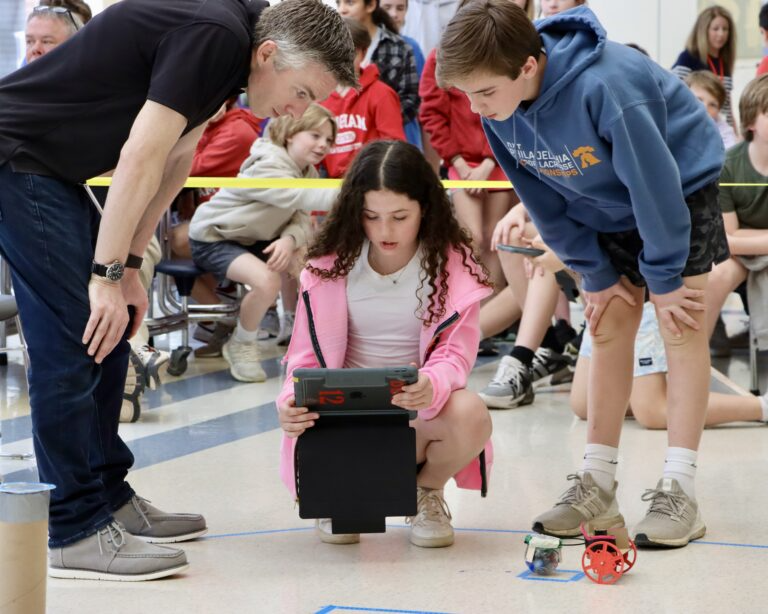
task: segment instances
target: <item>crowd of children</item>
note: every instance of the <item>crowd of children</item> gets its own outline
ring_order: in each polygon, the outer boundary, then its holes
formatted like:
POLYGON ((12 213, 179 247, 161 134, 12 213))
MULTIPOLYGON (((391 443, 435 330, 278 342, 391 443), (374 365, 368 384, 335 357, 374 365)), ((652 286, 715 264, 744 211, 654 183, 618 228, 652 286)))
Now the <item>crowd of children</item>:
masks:
MULTIPOLYGON (((292 372, 301 367, 368 367, 415 363, 420 377, 392 399, 397 406, 417 411, 418 512, 410 521, 412 543, 425 547, 447 547, 455 539, 442 489, 452 476, 460 486, 478 488, 478 453, 491 463, 489 409, 508 409, 533 403, 536 387, 571 382, 572 411, 588 423, 584 461, 553 508, 533 519, 534 530, 559 536, 577 536, 584 521, 599 529, 624 524, 617 497, 618 444, 625 415, 633 416, 643 427, 668 429, 668 447, 659 482, 641 495, 650 508, 633 533, 638 546, 680 547, 706 532, 695 489, 699 442, 704 426, 740 421, 768 422, 768 398, 710 394, 707 342, 727 295, 748 279, 755 305, 768 293, 768 224, 764 215, 765 189, 716 188, 718 183, 765 183, 768 169, 768 77, 759 77, 743 91, 737 129, 730 100, 736 47, 733 18, 722 6, 703 10, 671 72, 644 54, 610 41, 598 20, 582 0, 541 0, 537 16, 532 0, 461 0, 439 43, 405 37, 407 0, 337 0, 355 44, 355 72, 360 88, 341 87, 299 119, 273 119, 238 170, 241 177, 318 177, 344 178, 340 192, 260 189, 221 190, 196 209, 189 228, 189 247, 197 265, 215 276, 247 285, 236 328, 222 350, 235 379, 264 381, 257 328, 278 295, 292 331, 285 384, 277 402, 283 432, 281 475, 293 493, 295 440, 321 418, 293 401, 292 372), (465 389, 480 341, 519 319, 517 339, 489 384, 478 393, 465 389), (511 180, 515 190, 443 189, 428 156, 433 149, 450 180, 511 180), (581 337, 570 327, 562 289, 578 287, 584 304, 585 329, 581 337), (545 254, 534 258, 499 250, 508 246, 541 248, 545 254), (330 210, 319 230, 310 229, 309 210, 330 210)), ((330 544, 357 543, 360 535, 334 534, 329 518, 317 521, 319 539, 330 544)), ((768 319, 757 316, 767 343, 768 319)), ((413 15, 426 9, 413 1, 413 15)))

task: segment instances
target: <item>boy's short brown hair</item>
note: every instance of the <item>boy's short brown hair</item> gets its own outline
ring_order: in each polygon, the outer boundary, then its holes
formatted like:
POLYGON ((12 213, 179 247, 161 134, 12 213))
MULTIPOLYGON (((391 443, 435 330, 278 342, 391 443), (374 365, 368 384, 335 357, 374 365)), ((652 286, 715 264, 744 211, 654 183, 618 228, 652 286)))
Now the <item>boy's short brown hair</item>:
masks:
POLYGON ((693 71, 685 77, 684 81, 689 88, 694 87, 698 87, 704 90, 714 97, 717 102, 720 109, 725 105, 727 94, 725 88, 719 78, 713 72, 706 70, 693 71))
POLYGON ((277 145, 286 148, 289 139, 299 132, 318 129, 325 121, 329 121, 332 131, 332 143, 335 142, 337 131, 337 126, 334 115, 325 108, 318 104, 312 103, 300 118, 294 119, 289 115, 285 115, 270 121, 267 128, 270 141, 277 145))
POLYGON ((528 57, 539 57, 542 43, 539 35, 525 11, 509 0, 473 0, 462 7, 450 22, 443 33, 438 51, 436 76, 441 87, 451 86, 457 80, 478 72, 484 72, 516 79, 528 57))
POLYGON ((759 115, 768 112, 768 74, 763 74, 748 83, 741 96, 739 104, 740 119, 742 132, 746 141, 752 141, 754 137, 752 130, 748 127, 755 123, 759 115))

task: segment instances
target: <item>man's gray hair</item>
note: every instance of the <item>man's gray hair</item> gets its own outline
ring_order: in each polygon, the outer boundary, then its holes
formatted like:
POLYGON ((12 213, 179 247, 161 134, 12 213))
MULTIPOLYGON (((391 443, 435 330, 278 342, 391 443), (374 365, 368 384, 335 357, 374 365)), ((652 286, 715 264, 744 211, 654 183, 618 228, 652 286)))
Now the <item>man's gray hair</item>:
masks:
POLYGON ((32 11, 27 18, 27 24, 34 18, 57 20, 66 26, 68 33, 68 37, 73 36, 83 25, 82 21, 79 16, 68 10, 67 12, 56 12, 49 10, 44 10, 40 11, 32 11))
POLYGON ((275 69, 280 70, 291 68, 300 68, 311 62, 320 64, 326 68, 340 85, 357 87, 357 80, 354 73, 354 60, 355 50, 349 30, 338 12, 320 0, 284 0, 277 4, 266 8, 261 15, 255 30, 255 46, 269 40, 276 43, 275 69))

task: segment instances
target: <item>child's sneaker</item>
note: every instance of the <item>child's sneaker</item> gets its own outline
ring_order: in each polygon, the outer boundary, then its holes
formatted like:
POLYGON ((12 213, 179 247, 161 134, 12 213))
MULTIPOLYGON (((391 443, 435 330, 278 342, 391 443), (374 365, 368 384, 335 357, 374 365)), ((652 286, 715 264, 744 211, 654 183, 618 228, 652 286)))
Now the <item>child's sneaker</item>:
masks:
POLYGON ((443 490, 417 487, 417 515, 406 518, 406 522, 411 525, 410 542, 416 546, 428 548, 446 547, 454 544, 454 531, 451 525, 451 515, 443 496, 443 490))
POLYGON ((222 355, 229 364, 231 374, 237 381, 252 382, 263 382, 267 379, 266 374, 261 365, 261 357, 257 342, 240 342, 234 334, 228 342, 223 345, 222 350, 222 355))
POLYGON ((330 518, 316 519, 316 532, 323 543, 338 545, 357 544, 360 540, 360 534, 355 533, 345 534, 334 534, 332 531, 332 521, 330 518))
POLYGON ((501 359, 493 380, 478 394, 486 404, 488 408, 497 409, 511 409, 523 405, 531 404, 535 398, 531 371, 521 361, 511 356, 506 356, 501 359))
POLYGON ((142 373, 144 380, 144 385, 153 390, 157 389, 161 383, 159 372, 160 367, 169 361, 171 355, 167 352, 158 350, 150 345, 146 344, 134 350, 142 364, 142 373))
POLYGON ((133 423, 139 420, 141 413, 141 406, 140 399, 145 388, 145 384, 142 372, 143 366, 139 357, 132 349, 129 355, 128 366, 124 388, 119 422, 124 423, 133 423))
POLYGON ((540 347, 535 353, 531 371, 534 390, 541 387, 554 386, 571 382, 573 379, 573 367, 569 358, 548 348, 540 347))
POLYGON ((276 337, 280 330, 280 320, 276 307, 270 307, 260 323, 259 328, 260 333, 266 333, 270 337, 276 337))
POLYGON ((478 355, 483 357, 496 356, 500 353, 492 337, 486 337, 479 342, 478 355))
POLYGON ((610 493, 603 490, 594 482, 590 472, 580 472, 566 476, 568 480, 573 480, 574 484, 564 493, 552 509, 537 517, 533 524, 533 530, 537 532, 562 537, 573 537, 581 535, 581 524, 589 521, 595 530, 604 530, 625 525, 624 519, 619 511, 615 496, 617 487, 616 481, 610 493))
POLYGON ((295 312, 285 311, 280 319, 280 329, 276 339, 276 346, 287 346, 290 342, 293 330, 295 318, 295 312))
POLYGON ((686 494, 674 478, 661 478, 658 483, 656 489, 649 489, 642 495, 642 500, 651 502, 650 507, 644 519, 636 526, 634 540, 637 546, 650 547, 681 547, 705 535, 706 528, 701 518, 697 502, 686 494))

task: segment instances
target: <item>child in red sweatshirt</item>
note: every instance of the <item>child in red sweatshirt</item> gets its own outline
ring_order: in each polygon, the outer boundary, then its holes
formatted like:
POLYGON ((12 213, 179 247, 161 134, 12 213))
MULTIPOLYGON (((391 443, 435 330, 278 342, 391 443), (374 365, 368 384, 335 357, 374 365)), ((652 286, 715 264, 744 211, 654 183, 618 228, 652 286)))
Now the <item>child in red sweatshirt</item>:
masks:
POLYGON ((347 87, 338 89, 320 104, 334 114, 338 128, 336 142, 322 163, 330 178, 341 178, 362 146, 373 140, 405 140, 399 97, 395 91, 379 79, 379 68, 373 63, 361 69, 361 64, 371 41, 370 35, 364 27, 352 19, 345 19, 352 35, 356 50, 355 68, 361 87, 360 91, 347 87))
MULTIPOLYGON (((419 115, 420 124, 429 135, 432 147, 437 151, 448 171, 448 178, 454 180, 480 180, 507 181, 507 177, 496 163, 482 128, 479 115, 472 112, 467 95, 455 88, 443 89, 438 86, 435 78, 436 50, 432 50, 427 58, 419 88, 419 94, 422 100, 419 115)), ((462 225, 471 233, 477 256, 488 269, 494 282, 499 283, 503 279, 497 254, 490 250, 490 239, 497 223, 518 199, 511 190, 458 189, 453 191, 452 198, 457 217, 462 225)))

